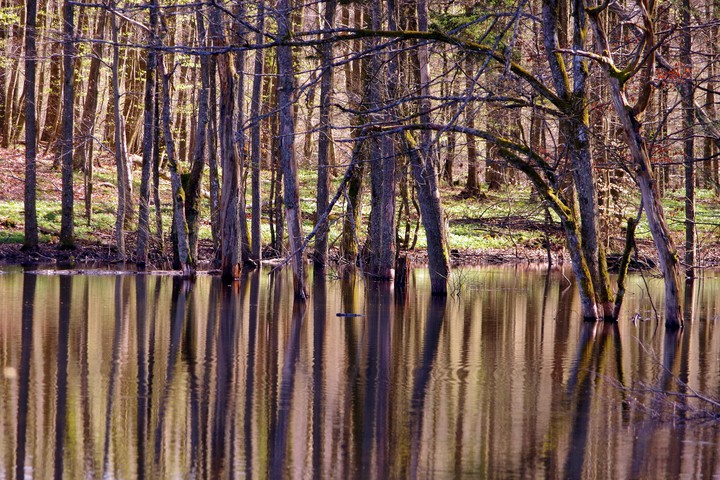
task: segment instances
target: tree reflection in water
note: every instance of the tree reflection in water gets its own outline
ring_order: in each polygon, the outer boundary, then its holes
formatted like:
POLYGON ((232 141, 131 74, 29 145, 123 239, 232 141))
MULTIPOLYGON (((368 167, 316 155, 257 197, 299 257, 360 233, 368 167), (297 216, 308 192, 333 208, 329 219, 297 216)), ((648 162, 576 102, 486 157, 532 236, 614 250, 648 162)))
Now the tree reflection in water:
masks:
MULTIPOLYGON (((71 478, 380 478, 475 477, 495 478, 560 477, 648 478, 657 472, 711 477, 720 473, 717 429, 694 419, 691 399, 661 392, 683 393, 682 381, 708 392, 720 391, 713 323, 720 312, 720 281, 704 280, 691 294, 686 330, 673 336, 655 328, 655 322, 584 323, 578 318, 577 289, 559 274, 516 269, 482 269, 464 295, 443 300, 425 294, 428 279, 416 270, 404 292, 345 273, 339 280, 314 275, 310 299, 294 303, 291 276, 281 273, 251 272, 230 285, 205 275, 190 283, 176 277, 149 275, 46 275, 39 272, 0 274, 0 354, 5 374, 0 406, 14 414, 0 420, 6 445, 0 449, 0 477, 71 478)), ((626 298, 625 310, 649 318, 650 307, 640 280, 626 298)), ((661 299, 663 282, 650 280, 651 294, 661 299)))

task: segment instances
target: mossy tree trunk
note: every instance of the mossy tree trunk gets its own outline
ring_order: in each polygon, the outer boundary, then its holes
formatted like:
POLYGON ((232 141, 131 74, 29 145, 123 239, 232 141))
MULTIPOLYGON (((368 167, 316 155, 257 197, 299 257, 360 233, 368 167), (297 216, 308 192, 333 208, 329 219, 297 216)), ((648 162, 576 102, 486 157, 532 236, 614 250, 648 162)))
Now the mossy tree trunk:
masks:
POLYGON ((622 70, 618 69, 610 55, 611 49, 599 17, 602 8, 589 10, 591 23, 595 34, 596 46, 598 52, 597 59, 607 73, 613 105, 622 126, 626 143, 629 149, 637 182, 640 188, 643 204, 648 221, 649 228, 654 241, 665 283, 665 324, 667 329, 677 329, 683 326, 682 306, 680 295, 680 283, 679 258, 666 221, 657 184, 653 176, 647 145, 641 133, 642 124, 638 121, 638 117, 647 107, 649 99, 654 87, 652 83, 655 75, 655 65, 654 4, 649 4, 644 0, 640 0, 644 33, 637 57, 637 62, 632 62, 622 70), (626 95, 627 81, 638 73, 640 76, 640 85, 636 103, 631 106, 626 95))

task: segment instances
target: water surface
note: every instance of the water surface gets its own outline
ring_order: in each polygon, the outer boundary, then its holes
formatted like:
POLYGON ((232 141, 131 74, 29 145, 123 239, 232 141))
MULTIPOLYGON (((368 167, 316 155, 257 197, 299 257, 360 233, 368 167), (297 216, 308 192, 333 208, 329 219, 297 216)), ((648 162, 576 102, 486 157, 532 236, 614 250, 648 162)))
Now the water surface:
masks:
POLYGON ((148 274, 75 274, 7 269, 0 276, 0 413, 0 478, 379 478, 710 478, 720 475, 720 429, 711 404, 690 397, 692 388, 711 398, 720 398, 720 339, 715 334, 720 303, 720 281, 710 274, 687 290, 689 326, 680 334, 667 335, 653 312, 662 302, 661 280, 633 276, 620 324, 582 323, 576 288, 562 273, 518 267, 464 270, 449 299, 431 298, 427 271, 416 270, 405 294, 352 276, 311 279, 311 297, 303 306, 294 302, 289 274, 252 273, 230 287, 207 275, 190 284, 177 277, 148 274))

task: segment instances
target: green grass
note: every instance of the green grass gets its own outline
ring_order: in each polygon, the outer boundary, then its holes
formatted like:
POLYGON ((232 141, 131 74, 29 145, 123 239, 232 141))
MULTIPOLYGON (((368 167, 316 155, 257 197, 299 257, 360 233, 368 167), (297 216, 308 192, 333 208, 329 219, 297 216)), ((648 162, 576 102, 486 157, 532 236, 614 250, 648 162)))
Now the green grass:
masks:
MULTIPOLYGON (((462 187, 441 185, 441 196, 447 221, 450 248, 462 250, 541 248, 545 241, 546 213, 543 205, 523 181, 508 186, 497 192, 485 191, 476 198, 467 198, 461 195, 462 187)), ((107 162, 95 172, 95 191, 92 220, 89 225, 85 216, 83 200, 75 200, 75 230, 78 241, 113 243, 116 211, 115 172, 112 163, 107 162)), ((701 244, 715 243, 720 225, 720 213, 717 208, 717 199, 711 190, 698 189, 696 206, 699 240, 701 244)), ((611 237, 611 250, 617 251, 624 236, 624 218, 636 215, 640 193, 630 188, 621 195, 604 227, 611 237)), ((23 205, 21 201, 2 201, 0 205, 0 243, 22 243, 23 205)), ((303 217, 303 230, 306 235, 313 229, 316 216, 316 178, 313 168, 300 168, 299 173, 300 194, 303 217)), ((37 204, 38 222, 44 231, 60 232, 60 211, 59 192, 50 189, 42 193, 37 204)), ((663 200, 669 226, 674 237, 679 240, 684 236, 684 199, 682 190, 668 190, 663 200)), ((330 242, 337 242, 341 234, 345 200, 341 196, 331 217, 330 242)), ((165 234, 169 233, 172 211, 169 180, 162 180, 162 211, 165 234)), ((200 239, 211 239, 209 200, 202 197, 200 239)), ((365 187, 363 203, 363 217, 358 233, 363 242, 370 211, 369 187, 365 187)), ((264 203, 262 233, 264 246, 270 242, 270 229, 267 207, 264 203)), ((564 244, 562 234, 557 227, 557 218, 553 215, 554 228, 550 241, 557 245, 564 244)), ((269 172, 262 173, 263 202, 268 201, 270 183, 269 172)), ((652 240, 644 220, 637 229, 637 239, 652 240)), ((422 227, 418 231, 416 248, 423 249, 427 245, 422 227)), ((415 223, 419 221, 418 212, 410 211, 411 236, 415 223)), ((336 175, 331 182, 330 195, 334 194, 341 177, 336 175)), ((52 235, 41 235, 42 242, 57 241, 52 235)), ((139 172, 135 171, 135 195, 139 189, 139 172)), ((75 185, 82 185, 82 174, 76 174, 75 185)), ((249 209, 252 204, 248 185, 246 202, 249 209)), ((136 230, 136 224, 130 223, 127 227, 128 231, 136 230)), ((202 188, 207 189, 207 175, 202 188)), ((407 219, 401 219, 401 228, 407 219)), ((154 232, 154 219, 150 227, 154 232)))

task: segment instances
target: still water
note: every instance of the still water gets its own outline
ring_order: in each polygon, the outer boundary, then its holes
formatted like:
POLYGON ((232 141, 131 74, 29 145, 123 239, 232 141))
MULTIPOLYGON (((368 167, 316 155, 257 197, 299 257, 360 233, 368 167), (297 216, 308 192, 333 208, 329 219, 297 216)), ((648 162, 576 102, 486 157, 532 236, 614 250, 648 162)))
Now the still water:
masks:
POLYGON ((254 273, 231 287, 210 276, 201 276, 192 284, 171 276, 93 271, 77 274, 6 269, 0 277, 0 478, 213 478, 503 478, 711 478, 720 475, 720 423, 711 403, 692 397, 693 392, 720 399, 720 336, 715 336, 720 310, 720 280, 709 274, 687 290, 689 325, 680 335, 667 335, 652 310, 663 300, 660 279, 632 277, 620 324, 589 324, 581 322, 576 288, 562 273, 522 268, 462 270, 455 294, 444 300, 430 297, 427 271, 415 270, 405 295, 354 276, 311 279, 311 298, 303 305, 294 304, 289 274, 254 273))

